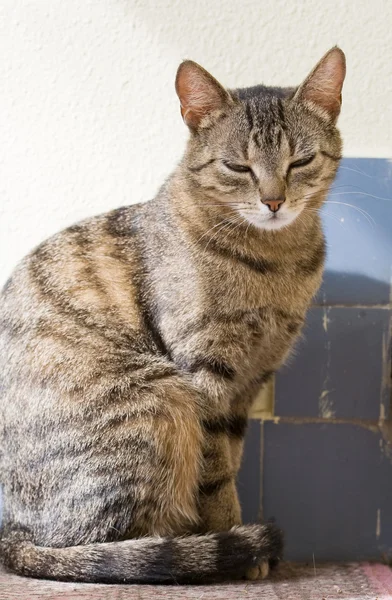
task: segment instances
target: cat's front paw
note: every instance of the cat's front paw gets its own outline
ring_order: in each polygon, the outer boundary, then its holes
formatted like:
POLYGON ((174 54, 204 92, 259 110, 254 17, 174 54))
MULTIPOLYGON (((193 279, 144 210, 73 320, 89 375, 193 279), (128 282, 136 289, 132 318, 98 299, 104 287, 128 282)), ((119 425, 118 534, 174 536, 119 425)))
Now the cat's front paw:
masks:
POLYGON ((257 566, 249 568, 245 575, 246 579, 251 580, 260 580, 264 579, 268 576, 269 572, 269 562, 267 561, 263 561, 257 566))

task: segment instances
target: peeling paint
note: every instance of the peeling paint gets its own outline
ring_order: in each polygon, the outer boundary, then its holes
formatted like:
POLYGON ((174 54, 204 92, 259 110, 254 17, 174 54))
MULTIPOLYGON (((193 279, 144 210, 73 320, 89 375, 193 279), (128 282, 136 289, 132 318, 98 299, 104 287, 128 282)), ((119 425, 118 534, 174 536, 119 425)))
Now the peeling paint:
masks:
POLYGON ((323 311, 323 328, 326 333, 328 332, 328 326, 330 322, 329 316, 328 316, 330 311, 330 307, 325 307, 323 311))
POLYGON ((336 413, 336 412, 328 408, 322 408, 321 413, 322 418, 327 419, 333 419, 336 413))
POLYGON ((329 396, 334 390, 323 390, 319 398, 319 407, 320 417, 328 419, 334 418, 336 412, 333 408, 333 403, 329 396))
MULTIPOLYGON (((355 302, 356 303, 334 303, 329 309, 334 308, 332 309, 337 309, 341 308, 346 309, 350 308, 359 309, 363 309, 365 310, 371 308, 371 309, 388 310, 392 309, 392 299, 390 304, 384 304, 372 303, 370 307, 369 304, 363 304, 355 302)), ((325 308, 324 303, 317 302, 312 304, 312 308, 325 308)), ((325 296, 323 294, 323 302, 325 296)))
MULTIPOLYGON (((331 351, 331 341, 327 341, 326 345, 327 355, 326 366, 325 364, 326 374, 323 383, 323 388, 318 400, 319 412, 319 416, 326 419, 331 419, 335 417, 336 413, 334 409, 334 404, 329 395, 334 392, 334 389, 328 389, 330 381, 331 351)), ((328 317, 329 309, 325 309, 323 316, 323 325, 324 331, 328 332, 328 325, 330 321, 328 317)))
POLYGON ((383 332, 382 341, 382 372, 381 391, 380 402, 379 423, 380 425, 389 417, 386 413, 386 407, 389 403, 391 395, 390 363, 391 358, 390 355, 391 324, 390 322, 389 331, 383 332))
POLYGON ((381 534, 381 509, 378 509, 377 511, 376 530, 376 535, 377 539, 379 539, 381 534))
MULTIPOLYGON (((293 425, 316 424, 325 424, 325 418, 319 417, 274 417, 272 418, 263 418, 262 422, 270 422, 286 424, 288 423, 293 425)), ((367 430, 378 436, 380 432, 378 425, 374 422, 360 419, 354 419, 332 418, 328 424, 329 425, 350 425, 362 428, 367 430)))
POLYGON ((386 457, 392 464, 392 422, 387 420, 381 423, 379 427, 382 437, 380 440, 380 448, 382 455, 386 457))
POLYGON ((272 416, 266 415, 268 416, 262 416, 260 420, 262 421, 260 422, 267 422, 265 421, 271 422, 275 424, 279 424, 281 420, 281 417, 277 416, 272 416))

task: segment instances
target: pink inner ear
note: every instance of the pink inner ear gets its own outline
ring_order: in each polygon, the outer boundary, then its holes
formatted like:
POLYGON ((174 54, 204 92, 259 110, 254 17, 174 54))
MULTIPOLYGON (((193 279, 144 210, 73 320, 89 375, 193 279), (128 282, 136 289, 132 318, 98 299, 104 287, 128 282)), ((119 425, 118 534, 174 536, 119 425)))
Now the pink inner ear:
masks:
POLYGON ((187 61, 179 67, 176 80, 176 89, 181 105, 181 112, 184 120, 189 127, 193 128, 197 127, 202 117, 212 111, 221 107, 224 102, 225 91, 216 80, 203 69, 191 61, 187 61))
POLYGON ((340 111, 341 101, 341 93, 345 75, 345 61, 344 54, 338 49, 333 49, 324 57, 304 83, 301 93, 302 98, 313 102, 330 113, 332 117, 337 117, 340 111))

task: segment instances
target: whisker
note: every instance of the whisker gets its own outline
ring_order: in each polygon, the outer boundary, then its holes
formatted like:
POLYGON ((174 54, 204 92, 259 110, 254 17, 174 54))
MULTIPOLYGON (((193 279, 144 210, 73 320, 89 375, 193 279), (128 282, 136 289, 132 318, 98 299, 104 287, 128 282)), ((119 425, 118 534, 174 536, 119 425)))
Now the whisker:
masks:
MULTIPOLYGON (((325 192, 329 192, 328 196, 333 192, 342 188, 349 187, 353 188, 354 187, 359 189, 357 190, 361 190, 360 186, 356 186, 351 184, 339 184, 341 185, 329 186, 325 187, 294 198, 292 201, 295 202, 302 200, 308 199, 318 194, 325 192)), ((342 195, 350 193, 354 193, 355 192, 343 191, 339 193, 343 194, 342 195)))
POLYGON ((202 202, 202 205, 205 206, 226 206, 235 205, 250 204, 250 202, 244 201, 235 201, 229 202, 225 201, 221 201, 221 202, 214 203, 214 204, 202 202))
POLYGON ((376 199, 390 201, 392 200, 392 198, 382 197, 371 194, 365 192, 357 191, 349 191, 345 192, 338 192, 330 195, 332 196, 345 195, 350 195, 354 194, 359 195, 370 197, 376 199))
POLYGON ((247 238, 248 231, 252 223, 250 222, 248 222, 248 225, 246 230, 245 233, 244 238, 245 236, 245 240, 246 242, 247 238))
MULTIPOLYGON (((313 191, 306 194, 303 194, 299 196, 292 199, 293 202, 296 202, 300 200, 305 200, 310 198, 318 194, 332 190, 331 186, 326 186, 328 187, 318 189, 313 191)), ((343 184, 342 186, 338 186, 334 189, 337 189, 341 187, 345 187, 343 184)))
POLYGON ((298 220, 302 225, 304 222, 306 227, 306 222, 303 217, 304 217, 303 213, 301 213, 296 216, 296 220, 298 220))
POLYGON ((340 224, 341 225, 343 225, 343 222, 341 221, 341 217, 335 213, 328 212, 325 210, 322 211, 317 209, 314 209, 310 207, 303 209, 308 211, 310 210, 311 212, 318 213, 321 217, 321 215, 324 216, 324 215, 330 217, 340 224))
POLYGON ((369 213, 368 213, 364 210, 354 205, 347 203, 346 203, 339 201, 330 201, 330 200, 325 203, 341 204, 339 205, 347 206, 356 210, 365 217, 368 221, 373 227, 376 226, 376 223, 369 213))
POLYGON ((202 234, 200 238, 196 241, 196 244, 200 242, 209 232, 213 230, 220 225, 227 222, 228 220, 229 219, 225 218, 223 219, 212 227, 202 234))
POLYGON ((235 208, 239 209, 243 207, 245 205, 251 205, 251 203, 230 203, 232 204, 225 203, 209 204, 203 203, 202 207, 208 207, 231 208, 235 208))
POLYGON ((338 170, 343 169, 348 170, 365 176, 372 179, 377 178, 373 175, 371 175, 359 169, 353 169, 353 168, 342 165, 340 165, 338 170))
POLYGON ((240 227, 245 221, 243 218, 240 222, 235 225, 233 229, 228 229, 225 236, 224 235, 223 241, 226 241, 229 235, 234 233, 238 227, 240 227))
MULTIPOLYGON (((209 244, 218 234, 222 233, 225 229, 229 229, 232 225, 237 223, 237 220, 242 218, 239 214, 235 219, 234 221, 228 220, 224 220, 227 222, 226 223, 222 225, 222 227, 215 232, 208 240, 203 253, 205 253, 207 249, 209 244)), ((222 224, 222 222, 219 223, 222 224)), ((212 229, 208 230, 211 231, 211 230, 212 229)))
POLYGON ((247 223, 247 222, 244 217, 241 216, 241 221, 236 225, 232 231, 232 233, 237 230, 240 226, 247 223))

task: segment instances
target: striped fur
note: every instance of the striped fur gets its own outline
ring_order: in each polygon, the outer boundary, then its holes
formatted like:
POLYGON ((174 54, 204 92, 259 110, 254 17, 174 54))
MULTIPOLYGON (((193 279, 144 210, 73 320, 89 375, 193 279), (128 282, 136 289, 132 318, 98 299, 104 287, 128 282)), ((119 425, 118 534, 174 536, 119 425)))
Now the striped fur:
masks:
POLYGON ((69 581, 88 581, 98 583, 170 583, 175 582, 179 584, 215 582, 226 578, 237 579, 249 568, 255 568, 262 559, 279 556, 282 552, 280 531, 272 525, 254 525, 246 527, 236 527, 229 531, 198 536, 194 535, 172 539, 156 538, 152 539, 135 539, 112 543, 87 545, 70 548, 48 548, 35 546, 20 534, 11 534, 3 545, 7 558, 13 568, 23 575, 69 581))
POLYGON ((282 554, 281 533, 272 526, 243 526, 235 485, 249 410, 259 387, 281 366, 300 332, 308 306, 321 281, 325 249, 318 211, 336 172, 341 145, 329 80, 328 103, 319 99, 324 63, 341 51, 332 50, 297 91, 260 87, 229 92, 193 62, 182 63, 177 78, 177 89, 191 134, 183 160, 152 202, 118 209, 68 228, 40 245, 19 264, 0 295, 0 480, 5 490, 1 550, 4 563, 19 574, 64 580, 120 582, 213 581, 224 578, 265 576, 265 561, 276 562, 282 554), (264 203, 273 194, 284 194, 283 221, 270 215, 264 203), (308 167, 288 167, 303 154, 315 153, 308 167), (242 171, 230 169, 233 162, 252 166, 242 171))

